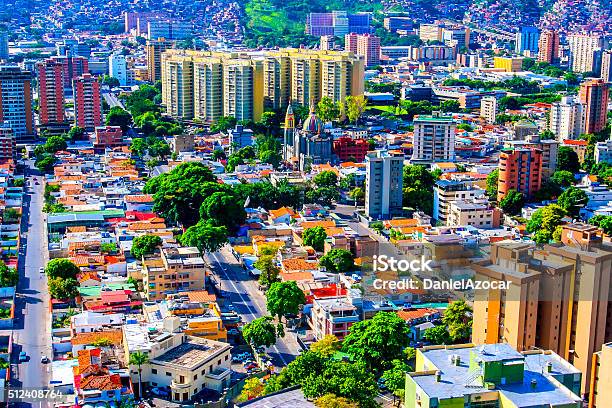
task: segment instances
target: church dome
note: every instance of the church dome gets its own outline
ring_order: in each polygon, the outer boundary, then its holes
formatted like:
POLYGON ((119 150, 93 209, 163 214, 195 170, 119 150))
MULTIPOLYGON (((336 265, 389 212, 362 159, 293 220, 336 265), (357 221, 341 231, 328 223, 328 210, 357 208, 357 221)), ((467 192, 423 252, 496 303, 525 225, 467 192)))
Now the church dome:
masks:
POLYGON ((303 126, 303 131, 312 134, 322 134, 324 125, 322 121, 317 117, 314 111, 311 111, 309 117, 304 121, 303 126))

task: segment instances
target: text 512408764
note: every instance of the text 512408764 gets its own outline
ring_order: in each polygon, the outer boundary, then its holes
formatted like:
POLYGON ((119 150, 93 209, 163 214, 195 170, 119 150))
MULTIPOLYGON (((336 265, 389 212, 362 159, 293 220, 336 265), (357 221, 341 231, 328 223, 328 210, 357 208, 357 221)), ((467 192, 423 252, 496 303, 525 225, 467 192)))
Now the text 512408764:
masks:
POLYGON ((4 402, 64 402, 70 399, 69 395, 58 390, 38 388, 18 388, 10 387, 4 390, 4 402))

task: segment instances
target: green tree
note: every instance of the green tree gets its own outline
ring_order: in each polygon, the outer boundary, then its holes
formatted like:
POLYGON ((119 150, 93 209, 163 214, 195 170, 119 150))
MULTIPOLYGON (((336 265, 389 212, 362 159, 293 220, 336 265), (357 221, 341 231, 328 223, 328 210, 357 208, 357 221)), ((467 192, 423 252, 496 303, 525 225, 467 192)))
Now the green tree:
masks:
POLYGON ((309 349, 311 351, 319 354, 325 358, 329 358, 341 349, 342 344, 335 335, 325 335, 322 339, 312 343, 309 349))
POLYGON ((562 187, 567 187, 571 186, 574 182, 575 181, 574 174, 569 171, 563 170, 558 170, 553 173, 551 177, 551 180, 557 184, 562 187))
POLYGON ((340 116, 340 108, 338 104, 334 102, 330 97, 324 96, 318 103, 316 109, 316 114, 324 123, 331 122, 338 119, 340 116))
POLYGON ((345 338, 343 344, 343 350, 349 354, 357 361, 362 361, 366 363, 369 369, 379 372, 389 368, 391 361, 395 358, 400 355, 403 349, 408 346, 409 340, 409 329, 405 322, 396 313, 390 312, 378 312, 372 319, 361 321, 352 325, 349 333, 345 338))
POLYGON ((80 269, 72 262, 68 259, 64 258, 56 258, 49 261, 46 266, 45 271, 46 275, 50 278, 59 278, 64 279, 75 278, 80 273, 80 269))
POLYGON ((501 209, 505 212, 509 214, 514 215, 519 214, 524 205, 525 201, 524 195, 520 192, 512 189, 501 199, 499 204, 501 209))
POLYGON ((453 112, 460 112, 461 108, 459 102, 455 100, 446 100, 448 101, 443 101, 441 102, 439 107, 442 112, 448 112, 446 113, 453 112))
POLYGON ((320 226, 305 229, 302 234, 303 243, 304 245, 313 247, 317 251, 323 251, 325 242, 327 235, 324 228, 320 226))
POLYGON ((209 222, 201 221, 196 224, 197 225, 190 226, 180 238, 181 245, 196 247, 203 253, 210 252, 215 252, 228 242, 228 232, 226 226, 215 226, 209 222))
POLYGON ((252 377, 247 379, 241 392, 237 400, 240 402, 245 402, 258 397, 264 393, 264 385, 258 377, 252 377))
POLYGON ((59 151, 66 150, 67 146, 66 140, 61 136, 51 136, 45 141, 44 148, 47 153, 53 154, 59 151))
POLYGON ((486 193, 489 198, 493 200, 497 200, 498 189, 498 185, 499 169, 496 168, 487 176, 486 181, 486 193))
POLYGON ((338 184, 338 177, 335 172, 331 171, 323 171, 314 176, 313 180, 317 187, 321 188, 328 187, 337 188, 338 184))
POLYGON ((365 111, 367 104, 367 99, 362 95, 355 96, 347 96, 344 101, 341 105, 341 110, 348 119, 353 124, 357 123, 365 111))
POLYGON ((11 287, 16 286, 19 280, 19 275, 18 271, 14 268, 9 268, 4 262, 0 260, 0 287, 11 287))
POLYGON ((565 146, 561 146, 558 150, 557 159, 557 169, 560 170, 568 171, 573 174, 578 173, 580 169, 580 165, 578 156, 576 152, 569 147, 565 146))
POLYGON ((365 199, 365 193, 362 187, 356 187, 350 191, 348 195, 352 199, 356 202, 363 202, 365 199))
POLYGON ((148 363, 149 359, 148 354, 140 351, 138 351, 129 354, 129 364, 137 367, 139 378, 139 398, 143 398, 142 385, 142 366, 148 363))
POLYGON ((612 216, 598 215, 596 215, 589 219, 589 224, 594 225, 600 228, 608 235, 612 235, 612 216))
POLYGON ((216 178, 207 166, 198 162, 187 162, 179 165, 169 172, 150 179, 145 186, 144 193, 153 194, 154 200, 154 211, 172 221, 178 222, 187 227, 194 225, 199 221, 199 210, 206 197, 217 191, 229 191, 229 187, 216 183, 216 178))
POLYGON ((235 117, 231 116, 223 116, 218 119, 212 126, 211 124, 210 131, 213 132, 224 132, 235 127, 237 123, 237 121, 235 117))
POLYGON ((304 293, 297 285, 296 281, 289 281, 285 282, 273 282, 266 293, 266 304, 268 312, 279 319, 288 314, 297 315, 301 305, 305 304, 306 300, 304 293))
POLYGON ((556 139, 556 135, 551 131, 547 129, 546 129, 539 134, 540 139, 543 140, 552 140, 556 139))
POLYGON ((427 328, 423 334, 423 339, 432 344, 437 345, 447 344, 451 344, 451 340, 448 331, 447 327, 444 325, 441 325, 427 328))
POLYGON ((396 396, 403 400, 404 396, 406 380, 406 375, 408 371, 411 371, 411 369, 405 362, 401 360, 396 359, 391 362, 391 368, 383 372, 382 378, 388 390, 392 392, 396 396))
POLYGON ((575 217, 578 216, 580 209, 584 207, 588 202, 588 197, 585 192, 581 189, 569 186, 558 198, 558 205, 566 211, 570 215, 575 217))
POLYGON ((109 126, 120 126, 124 132, 128 130, 129 127, 132 123, 132 118, 131 114, 120 107, 115 106, 110 109, 108 114, 106 115, 105 124, 109 126))
POLYGON ((463 300, 459 300, 449 304, 443 315, 442 321, 447 326, 450 339, 455 343, 469 340, 471 331, 473 309, 463 300))
POLYGON ((78 282, 73 278, 49 277, 48 282, 48 288, 50 296, 54 299, 62 300, 67 299, 73 299, 79 295, 78 286, 78 282))
POLYGON ((156 235, 147 234, 134 238, 132 246, 131 251, 132 256, 137 259, 142 259, 143 256, 154 253, 156 249, 162 245, 162 239, 156 235))
POLYGON ((320 397, 315 400, 315 406, 319 408, 352 408, 356 405, 352 401, 348 399, 343 397, 339 397, 335 395, 330 393, 331 394, 326 394, 320 397))
POLYGON ((72 126, 68 132, 66 137, 70 140, 82 140, 85 138, 86 130, 83 128, 76 126, 72 126))
POLYGON ((257 348, 263 346, 269 347, 275 344, 278 337, 284 337, 284 333, 282 324, 274 325, 272 316, 264 316, 247 323, 243 328, 243 336, 246 342, 257 348))
POLYGON ((562 222, 562 219, 566 216, 566 212, 560 205, 552 204, 535 211, 526 225, 527 232, 532 233, 532 237, 535 242, 539 244, 543 244, 551 242, 555 237, 556 233, 562 222))
POLYGON ((354 262, 354 257, 350 251, 342 249, 332 249, 321 257, 319 261, 319 265, 325 267, 327 271, 338 273, 343 273, 351 271, 355 267, 354 262))
POLYGON ((404 167, 403 174, 403 204, 408 207, 423 211, 429 215, 433 215, 433 188, 435 183, 441 174, 439 171, 433 172, 428 171, 426 167, 421 165, 409 165, 404 167))
POLYGON ((101 83, 104 85, 106 85, 112 88, 120 86, 120 83, 118 79, 114 77, 108 75, 104 75, 102 78, 101 83))
POLYGON ((279 280, 280 270, 277 266, 272 255, 261 255, 257 261, 252 265, 261 272, 259 279, 259 283, 265 286, 269 286, 276 282, 279 280))
POLYGON ((238 227, 244 223, 246 219, 246 212, 243 206, 244 202, 233 195, 222 192, 215 192, 204 200, 200 208, 200 215, 202 219, 210 221, 217 226, 225 226, 231 234, 236 231, 238 227))

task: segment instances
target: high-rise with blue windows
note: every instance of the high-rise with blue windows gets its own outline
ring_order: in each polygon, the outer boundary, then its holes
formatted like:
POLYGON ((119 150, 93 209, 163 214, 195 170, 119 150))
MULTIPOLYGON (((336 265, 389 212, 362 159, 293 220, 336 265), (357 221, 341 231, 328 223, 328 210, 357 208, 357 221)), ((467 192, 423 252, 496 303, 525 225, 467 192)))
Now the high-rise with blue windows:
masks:
POLYGON ((521 27, 520 31, 516 35, 516 44, 515 51, 519 54, 524 54, 527 50, 533 55, 538 52, 538 43, 540 34, 539 30, 535 27, 529 26, 524 26, 526 27, 521 27))

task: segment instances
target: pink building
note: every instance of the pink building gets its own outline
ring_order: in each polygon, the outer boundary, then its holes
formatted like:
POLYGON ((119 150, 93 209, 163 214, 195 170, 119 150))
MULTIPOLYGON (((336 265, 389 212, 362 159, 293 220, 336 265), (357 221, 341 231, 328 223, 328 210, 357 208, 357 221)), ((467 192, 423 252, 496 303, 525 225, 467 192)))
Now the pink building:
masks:
POLYGON ((102 123, 100 83, 88 73, 74 79, 73 89, 75 105, 75 125, 86 129, 93 129, 103 124, 102 123))
POLYGON ((350 51, 356 54, 364 57, 364 63, 365 67, 378 65, 380 62, 380 53, 381 51, 380 38, 374 35, 368 34, 362 34, 350 33, 345 36, 345 50, 350 51))

